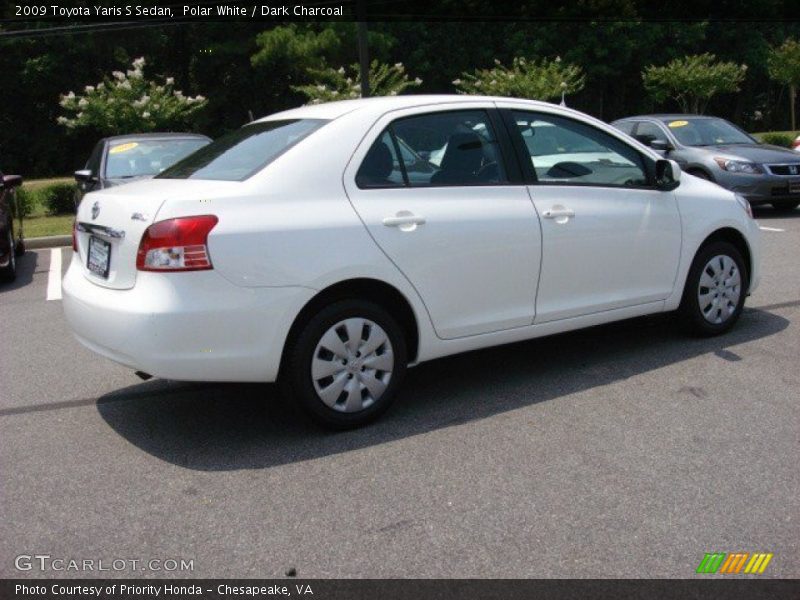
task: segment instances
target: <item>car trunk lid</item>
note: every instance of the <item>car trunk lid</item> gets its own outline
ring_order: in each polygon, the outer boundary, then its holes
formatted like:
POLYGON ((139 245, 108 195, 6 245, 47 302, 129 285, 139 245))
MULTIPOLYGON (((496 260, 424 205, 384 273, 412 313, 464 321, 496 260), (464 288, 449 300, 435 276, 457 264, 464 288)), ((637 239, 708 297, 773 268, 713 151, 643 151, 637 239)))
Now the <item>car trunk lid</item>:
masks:
POLYGON ((155 221, 163 204, 174 197, 186 200, 194 197, 199 203, 219 182, 195 180, 158 180, 147 180, 88 194, 80 204, 76 218, 76 239, 84 276, 96 285, 116 289, 131 289, 135 284, 137 275, 136 258, 140 242, 145 231, 155 221))

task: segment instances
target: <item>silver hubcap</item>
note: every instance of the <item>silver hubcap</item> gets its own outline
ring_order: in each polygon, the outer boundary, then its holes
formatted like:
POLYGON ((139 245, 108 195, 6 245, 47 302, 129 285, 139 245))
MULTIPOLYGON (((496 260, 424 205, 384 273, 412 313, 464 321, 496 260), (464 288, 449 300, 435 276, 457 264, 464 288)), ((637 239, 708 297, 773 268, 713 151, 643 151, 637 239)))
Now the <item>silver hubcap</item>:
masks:
POLYGON ((738 267, 733 259, 725 255, 719 255, 712 258, 706 265, 701 274, 698 289, 698 304, 705 319, 709 322, 715 324, 720 324, 725 322, 734 314, 739 303, 742 291, 741 286, 742 281, 738 267))
POLYGON ((387 334, 379 325, 365 318, 350 318, 335 324, 323 335, 314 352, 311 365, 311 374, 314 387, 320 399, 332 409, 343 412, 355 412, 368 408, 382 396, 389 383, 394 366, 394 358, 392 346, 387 334))

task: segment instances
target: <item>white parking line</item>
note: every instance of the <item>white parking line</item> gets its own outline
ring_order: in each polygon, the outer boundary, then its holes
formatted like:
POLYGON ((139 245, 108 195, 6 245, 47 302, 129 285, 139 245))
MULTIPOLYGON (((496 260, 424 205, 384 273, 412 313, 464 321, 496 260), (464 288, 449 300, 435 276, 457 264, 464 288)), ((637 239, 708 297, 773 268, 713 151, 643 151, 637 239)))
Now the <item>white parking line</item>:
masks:
POLYGON ((764 231, 777 232, 785 232, 785 230, 784 229, 768 227, 760 226, 759 228, 764 231))
POLYGON ((62 257, 61 248, 52 248, 51 253, 46 300, 61 300, 62 296, 61 285, 62 257))

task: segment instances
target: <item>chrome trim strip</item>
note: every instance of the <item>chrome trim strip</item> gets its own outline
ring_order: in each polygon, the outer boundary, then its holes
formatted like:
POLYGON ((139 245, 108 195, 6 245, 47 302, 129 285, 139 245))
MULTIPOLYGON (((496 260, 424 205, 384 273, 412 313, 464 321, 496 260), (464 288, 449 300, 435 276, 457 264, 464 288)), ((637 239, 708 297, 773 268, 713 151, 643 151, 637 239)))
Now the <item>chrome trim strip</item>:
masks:
POLYGON ((125 236, 125 231, 91 223, 78 222, 76 225, 77 230, 85 233, 89 233, 105 237, 116 239, 123 239, 125 236))

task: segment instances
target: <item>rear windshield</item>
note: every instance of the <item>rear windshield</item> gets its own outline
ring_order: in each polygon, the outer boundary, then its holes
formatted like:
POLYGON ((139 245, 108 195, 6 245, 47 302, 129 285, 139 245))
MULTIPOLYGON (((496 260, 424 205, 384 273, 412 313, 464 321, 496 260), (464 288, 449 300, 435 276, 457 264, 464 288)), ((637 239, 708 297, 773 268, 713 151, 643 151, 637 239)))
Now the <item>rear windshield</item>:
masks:
POLYGON ((109 179, 121 179, 145 176, 153 176, 162 172, 198 149, 208 144, 209 140, 201 138, 171 138, 157 139, 135 139, 115 140, 110 144, 106 161, 105 177, 109 179))
POLYGON ((158 178, 173 179, 192 179, 242 181, 253 175, 294 145, 325 124, 325 120, 311 119, 300 119, 263 122, 251 124, 222 137, 179 162, 159 175, 158 178))

